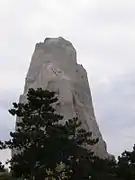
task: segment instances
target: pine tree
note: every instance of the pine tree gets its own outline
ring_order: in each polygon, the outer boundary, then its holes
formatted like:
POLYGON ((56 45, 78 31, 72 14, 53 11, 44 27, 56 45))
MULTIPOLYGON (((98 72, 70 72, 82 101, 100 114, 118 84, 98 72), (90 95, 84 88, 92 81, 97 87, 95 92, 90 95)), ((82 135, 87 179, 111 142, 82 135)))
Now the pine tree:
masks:
POLYGON ((118 157, 118 161, 117 172, 118 177, 122 178, 124 180, 134 180, 135 178, 135 144, 132 151, 124 151, 121 156, 118 157))
POLYGON ((0 163, 0 180, 13 180, 13 178, 12 178, 10 173, 8 172, 8 168, 7 170, 1 161, 0 163))
MULTIPOLYGON (((87 179, 91 172, 86 162, 89 161, 93 154, 93 153, 85 148, 88 144, 93 145, 99 140, 93 140, 91 137, 92 133, 88 132, 81 128, 81 123, 75 118, 68 120, 64 123, 62 123, 63 117, 55 112, 54 106, 58 100, 55 93, 47 90, 43 90, 40 88, 36 90, 30 88, 27 95, 27 103, 13 103, 13 108, 9 110, 10 114, 19 118, 19 121, 17 121, 17 128, 15 132, 10 132, 11 139, 8 141, 0 142, 0 148, 3 149, 8 148, 12 150, 14 154, 9 162, 11 165, 11 169, 14 177, 21 177, 31 179, 44 179, 50 177, 49 170, 57 180, 58 178, 56 171, 58 165, 62 163, 66 166, 66 171, 64 175, 69 179, 87 179)), ((64 172, 59 172, 59 177, 62 173, 64 172)))
POLYGON ((5 167, 2 163, 1 161, 0 163, 0 172, 5 172, 5 167))

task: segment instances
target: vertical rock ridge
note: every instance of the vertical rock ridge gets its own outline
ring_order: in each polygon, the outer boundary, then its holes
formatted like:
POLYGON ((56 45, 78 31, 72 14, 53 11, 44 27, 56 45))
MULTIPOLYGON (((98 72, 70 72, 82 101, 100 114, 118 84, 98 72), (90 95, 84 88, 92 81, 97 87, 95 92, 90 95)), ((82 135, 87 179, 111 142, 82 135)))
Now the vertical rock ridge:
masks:
POLYGON ((56 38, 46 38, 44 42, 36 44, 35 50, 33 54, 29 69, 26 78, 24 93, 19 100, 25 101, 27 92, 29 88, 39 88, 39 87, 53 91, 57 93, 59 98, 59 102, 56 106, 57 111, 61 113, 64 117, 64 120, 66 120, 77 116, 82 123, 82 126, 87 130, 92 132, 94 138, 99 138, 99 141, 92 149, 96 155, 102 158, 106 158, 109 156, 106 149, 106 145, 103 139, 97 123, 95 117, 94 111, 91 94, 88 81, 87 74, 86 70, 84 69, 82 65, 77 64, 76 51, 71 42, 68 41, 61 37, 56 38))

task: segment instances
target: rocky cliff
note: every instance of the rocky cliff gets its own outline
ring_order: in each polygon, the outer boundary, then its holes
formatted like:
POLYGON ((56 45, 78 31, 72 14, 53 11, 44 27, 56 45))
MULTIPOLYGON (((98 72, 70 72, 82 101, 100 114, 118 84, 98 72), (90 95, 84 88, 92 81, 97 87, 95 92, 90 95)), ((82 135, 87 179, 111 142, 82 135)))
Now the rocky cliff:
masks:
POLYGON ((60 114, 64 116, 64 120, 66 120, 74 117, 78 117, 81 121, 83 127, 87 130, 92 132, 94 138, 99 138, 99 142, 91 149, 95 152, 95 154, 103 158, 107 158, 108 154, 106 149, 106 145, 103 139, 96 121, 93 107, 91 94, 88 81, 87 75, 86 71, 81 64, 77 64, 76 51, 72 44, 68 41, 60 37, 58 38, 46 38, 44 42, 36 44, 35 50, 33 54, 30 66, 27 74, 24 91, 24 94, 20 96, 20 101, 25 101, 27 92, 29 88, 36 88, 41 87, 48 90, 55 91, 58 95, 59 101, 56 105, 56 109, 60 114))

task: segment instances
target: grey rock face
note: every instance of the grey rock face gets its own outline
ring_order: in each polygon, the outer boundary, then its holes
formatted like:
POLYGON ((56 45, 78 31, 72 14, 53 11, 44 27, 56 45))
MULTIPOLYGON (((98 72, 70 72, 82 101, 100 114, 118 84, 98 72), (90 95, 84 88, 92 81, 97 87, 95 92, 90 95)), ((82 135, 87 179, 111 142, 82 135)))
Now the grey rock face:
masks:
POLYGON ((93 133, 93 138, 99 138, 99 142, 91 148, 95 153, 97 155, 102 158, 106 158, 109 156, 106 149, 106 145, 103 139, 98 126, 95 118, 91 95, 86 71, 82 65, 77 64, 76 55, 76 51, 72 44, 68 41, 60 37, 58 38, 46 38, 43 43, 38 43, 35 48, 34 54, 33 54, 29 70, 27 75, 25 84, 24 93, 20 98, 20 101, 25 101, 27 92, 29 88, 39 88, 39 87, 53 91, 57 92, 60 101, 56 105, 56 109, 60 114, 64 116, 64 120, 66 120, 74 117, 78 117, 81 121, 84 128, 89 131, 93 133))

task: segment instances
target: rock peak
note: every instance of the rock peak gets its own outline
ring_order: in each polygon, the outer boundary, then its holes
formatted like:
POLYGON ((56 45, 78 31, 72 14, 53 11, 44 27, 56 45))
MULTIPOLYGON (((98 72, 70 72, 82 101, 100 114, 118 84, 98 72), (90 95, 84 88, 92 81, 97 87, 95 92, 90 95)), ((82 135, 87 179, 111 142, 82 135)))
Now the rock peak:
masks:
POLYGON ((67 42, 71 44, 71 42, 70 42, 64 38, 60 36, 55 38, 51 38, 49 37, 45 38, 44 42, 49 41, 55 41, 59 42, 60 41, 67 42))
MULTIPOLYGON (((68 62, 76 64, 77 62, 76 51, 74 47, 71 42, 67 40, 62 37, 52 38, 47 37, 44 41, 44 42, 37 43, 35 48, 35 52, 36 51, 38 52, 39 50, 46 55, 46 54, 50 54, 50 56, 54 56, 56 58, 53 58, 55 62, 60 62, 61 64, 61 60, 62 61, 66 63, 70 63, 68 62)), ((48 58, 43 59, 45 60, 45 59, 47 60, 48 58)))
POLYGON ((62 37, 52 38, 48 37, 46 38, 45 38, 44 42, 41 42, 36 44, 36 48, 45 48, 47 46, 51 46, 64 47, 62 48, 66 47, 71 49, 76 52, 75 48, 74 47, 71 42, 62 37))
POLYGON ((44 41, 44 44, 48 44, 55 45, 64 46, 62 47, 67 46, 69 46, 73 48, 75 51, 75 49, 70 41, 67 40, 62 37, 52 38, 47 37, 44 41))
POLYGON ((66 40, 62 37, 58 37, 56 38, 46 38, 44 42, 38 43, 34 52, 31 62, 29 70, 27 74, 24 92, 20 99, 21 102, 25 101, 27 92, 29 88, 35 88, 33 89, 41 88, 56 92, 58 96, 59 102, 56 106, 56 111, 64 116, 63 121, 65 121, 74 117, 78 117, 78 118, 82 123, 82 127, 86 129, 86 131, 92 132, 92 136, 94 139, 96 138, 100 139, 98 143, 92 147, 90 147, 93 152, 98 156, 102 158, 107 158, 110 156, 107 152, 106 145, 103 139, 97 123, 95 117, 91 94, 86 71, 81 65, 77 64, 76 55, 76 51, 71 42, 66 40))

